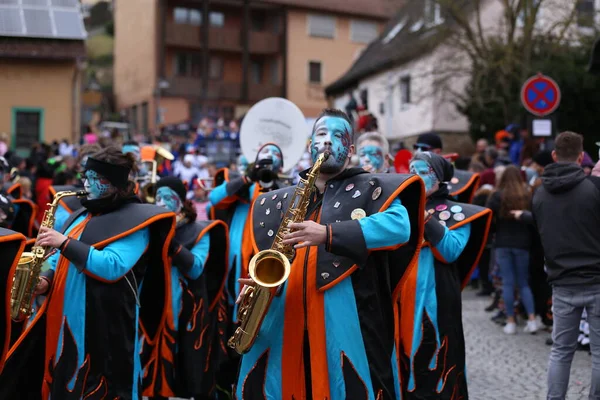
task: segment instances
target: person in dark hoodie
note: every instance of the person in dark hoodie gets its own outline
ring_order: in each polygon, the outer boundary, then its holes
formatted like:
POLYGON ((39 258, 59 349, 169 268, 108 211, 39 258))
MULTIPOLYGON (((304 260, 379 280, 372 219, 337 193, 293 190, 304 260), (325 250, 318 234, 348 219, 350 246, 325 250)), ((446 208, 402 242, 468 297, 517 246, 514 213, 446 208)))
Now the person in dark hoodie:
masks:
POLYGON ((581 165, 583 158, 583 139, 581 135, 571 132, 562 132, 556 139, 552 156, 555 163, 546 167, 542 176, 542 186, 537 190, 533 199, 532 213, 514 211, 515 217, 525 219, 533 219, 539 231, 545 255, 548 280, 553 290, 553 342, 548 371, 548 400, 564 399, 568 388, 571 364, 577 345, 580 320, 585 307, 588 315, 592 357, 592 377, 589 399, 600 399, 600 238, 597 233, 600 223, 600 177, 587 177, 581 165))

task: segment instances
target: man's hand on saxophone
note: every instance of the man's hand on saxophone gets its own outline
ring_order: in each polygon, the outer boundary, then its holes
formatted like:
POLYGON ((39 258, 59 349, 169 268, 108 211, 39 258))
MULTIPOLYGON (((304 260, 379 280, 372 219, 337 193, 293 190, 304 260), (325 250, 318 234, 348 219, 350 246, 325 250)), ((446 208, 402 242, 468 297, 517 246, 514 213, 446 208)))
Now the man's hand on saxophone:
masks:
POLYGON ((36 245, 39 246, 45 247, 60 248, 63 243, 67 240, 66 236, 54 230, 47 227, 41 227, 39 232, 38 239, 36 245))
POLYGON ((294 245, 295 249, 312 246, 317 246, 326 243, 327 237, 327 227, 310 220, 302 222, 289 224, 289 228, 294 231, 283 236, 283 244, 288 245, 294 245))

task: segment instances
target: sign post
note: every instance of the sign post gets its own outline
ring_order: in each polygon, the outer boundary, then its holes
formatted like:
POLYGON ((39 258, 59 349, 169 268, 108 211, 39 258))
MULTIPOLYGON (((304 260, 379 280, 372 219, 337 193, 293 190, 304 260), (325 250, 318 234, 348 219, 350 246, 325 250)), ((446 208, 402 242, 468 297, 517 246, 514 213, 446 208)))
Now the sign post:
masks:
POLYGON ((528 79, 523 85, 521 89, 521 101, 526 110, 534 116, 529 119, 529 125, 532 136, 537 137, 549 137, 553 136, 556 129, 555 124, 555 119, 550 115, 556 110, 560 104, 561 98, 561 92, 559 86, 553 79, 542 74, 538 74, 528 79))

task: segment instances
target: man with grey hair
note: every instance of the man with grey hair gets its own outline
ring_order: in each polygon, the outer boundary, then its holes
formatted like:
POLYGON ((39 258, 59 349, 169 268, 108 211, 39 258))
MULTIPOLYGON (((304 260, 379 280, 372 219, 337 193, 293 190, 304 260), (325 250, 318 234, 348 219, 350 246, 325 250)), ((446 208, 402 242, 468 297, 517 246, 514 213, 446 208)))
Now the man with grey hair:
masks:
POLYGON ((389 142, 384 136, 376 132, 370 132, 364 134, 359 137, 357 145, 358 149, 359 165, 368 172, 373 173, 380 173, 387 172, 390 166, 388 161, 389 153, 389 142))

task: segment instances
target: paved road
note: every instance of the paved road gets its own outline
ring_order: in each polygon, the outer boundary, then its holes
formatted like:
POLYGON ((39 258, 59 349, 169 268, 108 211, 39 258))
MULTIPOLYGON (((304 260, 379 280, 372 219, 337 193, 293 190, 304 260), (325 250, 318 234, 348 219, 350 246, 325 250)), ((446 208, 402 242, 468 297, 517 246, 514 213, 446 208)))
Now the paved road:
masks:
MULTIPOLYGON (((526 334, 520 329, 518 334, 514 336, 504 335, 501 327, 490 321, 491 314, 485 312, 484 308, 489 304, 489 300, 476 297, 473 291, 467 289, 463 297, 463 322, 465 331, 467 351, 467 374, 469 382, 470 400, 544 400, 546 393, 546 374, 548 355, 551 347, 544 344, 549 334, 545 332, 539 332, 535 335, 526 334)), ((577 351, 572 366, 570 385, 567 400, 587 399, 591 378, 591 357, 587 352, 577 351)))
MULTIPOLYGON (((469 382, 470 400, 544 400, 546 392, 546 372, 548 356, 550 348, 545 342, 549 334, 541 331, 535 335, 526 334, 520 329, 516 336, 508 336, 503 333, 501 327, 490 321, 491 314, 484 311, 490 299, 476 297, 474 291, 467 289, 463 297, 463 322, 466 336, 467 356, 467 374, 469 382)), ((568 400, 583 400, 588 398, 591 376, 591 358, 588 353, 578 351, 573 362, 568 400)))

